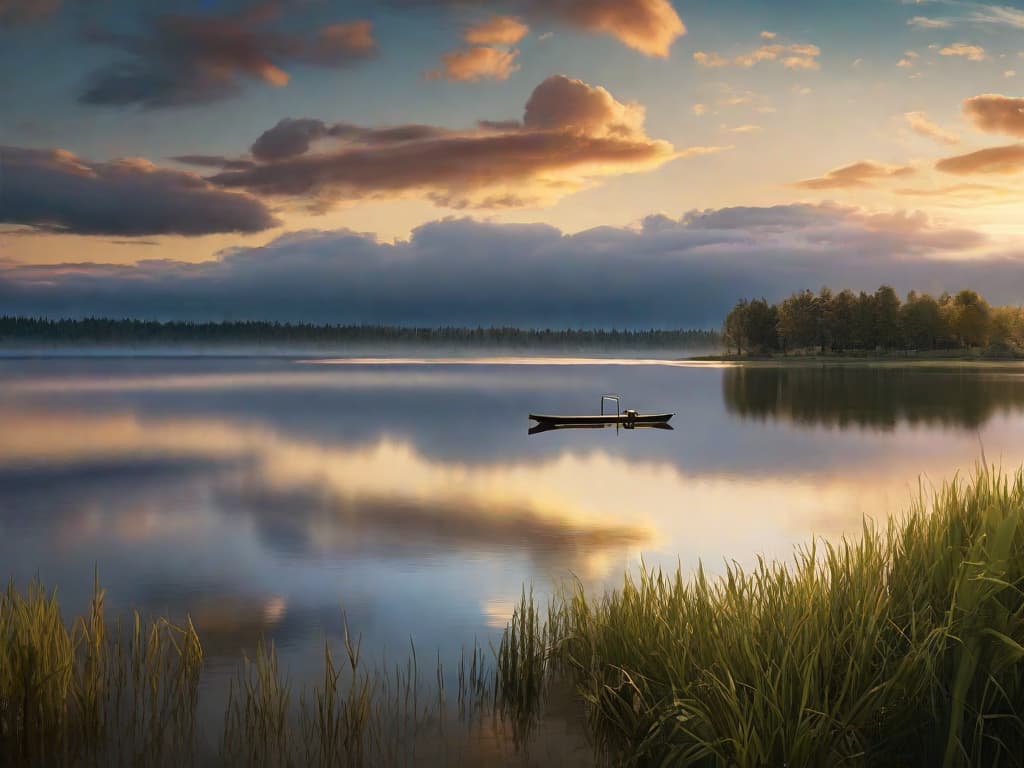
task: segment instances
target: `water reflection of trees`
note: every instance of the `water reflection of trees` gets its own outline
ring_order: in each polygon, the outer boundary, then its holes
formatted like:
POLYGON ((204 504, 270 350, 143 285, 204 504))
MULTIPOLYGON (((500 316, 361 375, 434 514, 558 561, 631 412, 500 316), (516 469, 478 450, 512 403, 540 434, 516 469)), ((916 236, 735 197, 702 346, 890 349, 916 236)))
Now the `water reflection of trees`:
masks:
POLYGON ((724 370, 723 396, 727 412, 745 419, 785 421, 802 426, 854 427, 878 430, 892 430, 900 423, 973 429, 981 426, 998 413, 1024 410, 1024 377, 975 370, 847 367, 737 367, 724 370))

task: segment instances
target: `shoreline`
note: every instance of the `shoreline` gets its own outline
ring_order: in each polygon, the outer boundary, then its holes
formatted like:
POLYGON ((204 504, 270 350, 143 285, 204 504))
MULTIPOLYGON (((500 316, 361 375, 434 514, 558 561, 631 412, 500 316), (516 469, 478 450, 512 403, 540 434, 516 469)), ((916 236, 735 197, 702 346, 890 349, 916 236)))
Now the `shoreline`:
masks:
POLYGON ((959 366, 980 367, 1001 366, 1024 363, 1024 357, 1007 356, 1003 357, 962 354, 952 355, 922 354, 890 355, 847 355, 837 354, 748 356, 726 355, 703 355, 686 358, 687 362, 720 363, 733 364, 751 367, 794 367, 824 365, 874 366, 889 367, 959 366))

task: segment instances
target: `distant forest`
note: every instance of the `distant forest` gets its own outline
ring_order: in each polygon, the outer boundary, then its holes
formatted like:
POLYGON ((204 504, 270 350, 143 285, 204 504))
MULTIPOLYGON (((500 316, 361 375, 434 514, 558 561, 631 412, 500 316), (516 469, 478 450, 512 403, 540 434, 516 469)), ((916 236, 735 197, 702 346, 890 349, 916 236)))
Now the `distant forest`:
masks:
POLYGON ((474 348, 571 349, 687 349, 720 347, 721 337, 715 330, 540 330, 505 327, 491 328, 471 328, 451 327, 425 328, 372 325, 321 325, 250 321, 228 322, 169 322, 97 318, 52 320, 48 319, 4 316, 0 318, 0 344, 97 345, 308 345, 325 346, 348 345, 438 345, 474 348))
POLYGON ((1024 307, 992 306, 975 290, 963 290, 953 295, 945 293, 938 297, 912 291, 902 300, 892 287, 884 285, 873 293, 843 291, 836 293, 825 287, 817 295, 809 290, 799 291, 777 304, 769 304, 765 299, 741 300, 730 311, 723 324, 723 342, 727 350, 741 355, 805 351, 827 352, 916 350, 921 351, 954 350, 979 350, 999 356, 1016 356, 1024 347, 1024 307))

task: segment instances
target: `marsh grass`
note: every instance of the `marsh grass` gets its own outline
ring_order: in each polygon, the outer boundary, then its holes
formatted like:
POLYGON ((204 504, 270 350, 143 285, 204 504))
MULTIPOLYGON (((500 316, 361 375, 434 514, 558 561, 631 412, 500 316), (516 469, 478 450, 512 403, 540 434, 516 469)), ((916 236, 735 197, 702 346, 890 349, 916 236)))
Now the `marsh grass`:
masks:
POLYGON ((983 466, 968 483, 956 479, 882 527, 866 522, 859 537, 801 548, 789 564, 759 560, 750 571, 731 564, 721 577, 644 569, 607 595, 591 597, 579 585, 558 595, 544 613, 526 590, 497 648, 486 651, 475 644, 451 672, 436 658, 423 675, 414 646, 402 664, 368 665, 358 639, 346 630, 339 650, 324 642, 322 680, 310 689, 294 689, 272 643, 263 643, 239 667, 213 747, 204 746, 196 718, 203 650, 190 621, 181 627, 162 619, 107 623, 98 584, 89 612, 67 625, 55 595, 34 582, 22 593, 10 585, 0 598, 0 763, 31 766, 99 765, 378 766, 538 763, 521 757, 559 698, 584 707, 595 759, 618 765, 782 766, 867 765, 1019 766, 1024 752, 1024 474, 1009 477, 983 466))
POLYGON ((144 623, 137 612, 127 624, 106 622, 103 609, 104 592, 97 585, 89 612, 68 626, 62 619, 56 593, 48 593, 36 582, 22 595, 11 584, 0 598, 0 762, 27 766, 82 765, 176 765, 192 761, 195 755, 195 719, 202 654, 200 643, 190 622, 178 627, 162 619, 144 623))
POLYGON ((533 604, 521 605, 512 624, 536 635, 516 642, 522 646, 545 643, 549 669, 568 675, 588 707, 590 729, 601 750, 619 765, 800 766, 875 765, 1020 766, 1024 740, 1024 475, 1007 476, 982 466, 970 482, 952 481, 927 500, 924 493, 907 514, 881 528, 866 522, 859 538, 801 548, 789 565, 760 560, 749 572, 730 564, 722 577, 711 579, 700 567, 690 578, 645 568, 612 593, 594 598, 577 585, 552 602, 553 624, 538 628, 533 604))
POLYGON ((364 663, 359 639, 344 626, 341 661, 325 641, 322 680, 310 689, 294 689, 272 643, 261 641, 252 657, 243 657, 229 689, 221 733, 197 721, 203 655, 200 642, 190 620, 180 627, 163 618, 147 620, 135 612, 128 623, 106 621, 103 594, 97 582, 89 612, 67 624, 61 614, 57 595, 34 581, 21 593, 11 583, 0 598, 0 766, 184 766, 189 765, 264 766, 414 766, 424 758, 431 764, 473 763, 481 732, 495 749, 513 751, 512 734, 497 715, 494 656, 476 644, 459 658, 453 702, 447 699, 446 670, 438 657, 431 676, 421 675, 414 646, 404 664, 375 666, 364 663))

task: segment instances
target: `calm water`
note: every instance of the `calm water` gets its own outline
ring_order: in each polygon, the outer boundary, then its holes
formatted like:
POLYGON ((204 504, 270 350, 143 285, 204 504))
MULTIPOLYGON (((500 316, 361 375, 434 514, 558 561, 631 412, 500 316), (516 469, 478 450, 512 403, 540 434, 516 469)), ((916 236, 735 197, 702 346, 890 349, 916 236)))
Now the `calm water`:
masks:
POLYGON ((404 658, 411 638, 419 651, 448 658, 464 645, 497 637, 525 583, 543 594, 572 574, 593 588, 617 583, 624 569, 640 563, 692 568, 700 558, 713 571, 729 559, 749 564, 756 553, 783 556, 812 537, 856 533, 864 514, 880 519, 905 507, 919 486, 971 468, 981 454, 1014 468, 1024 460, 1024 368, 733 368, 630 364, 328 364, 276 359, 66 359, 0 361, 0 564, 21 585, 34 576, 59 588, 68 611, 86 606, 96 566, 114 612, 131 607, 180 616, 190 612, 203 639, 213 680, 262 634, 274 639, 295 679, 319 672, 322 641, 340 633, 342 607, 370 653, 404 658), (622 392, 631 408, 675 411, 675 431, 562 430, 528 437, 527 412, 593 412, 601 392, 622 392))

